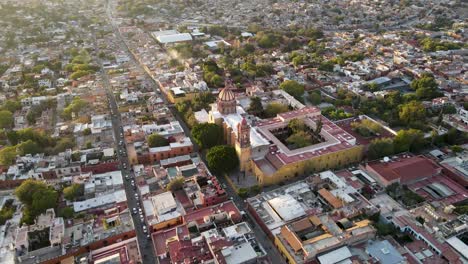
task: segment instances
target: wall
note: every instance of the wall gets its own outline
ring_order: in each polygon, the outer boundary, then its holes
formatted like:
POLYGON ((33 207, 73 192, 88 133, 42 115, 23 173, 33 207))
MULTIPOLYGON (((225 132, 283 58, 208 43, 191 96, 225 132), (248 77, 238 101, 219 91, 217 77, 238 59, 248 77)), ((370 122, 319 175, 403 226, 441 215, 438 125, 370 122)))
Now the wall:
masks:
POLYGON ((88 172, 92 172, 95 174, 105 173, 108 172, 112 171, 119 170, 119 162, 117 161, 113 162, 101 163, 100 164, 94 165, 82 166, 81 168, 81 172, 84 173, 88 172))
POLYGON ((62 260, 66 259, 72 256, 77 256, 83 254, 92 250, 98 249, 115 243, 124 240, 135 237, 135 230, 133 230, 123 233, 97 241, 86 246, 80 247, 73 250, 75 251, 69 253, 49 260, 43 261, 40 263, 45 264, 60 264, 62 260))
POLYGON ((254 173, 258 180, 260 185, 266 186, 267 185, 277 184, 283 181, 302 175, 310 173, 323 171, 325 170, 338 168, 349 164, 358 162, 362 160, 363 152, 363 145, 359 145, 352 148, 336 152, 326 154, 310 159, 294 163, 291 163, 283 166, 272 175, 270 176, 266 175, 260 170, 252 160, 252 166, 254 169, 254 173))
POLYGON ((274 240, 274 244, 278 249, 281 254, 285 259, 287 263, 294 264, 296 264, 297 263, 293 257, 292 257, 287 249, 283 244, 281 240, 280 240, 278 236, 275 236, 274 240))
POLYGON ((160 160, 174 157, 179 156, 190 154, 193 152, 193 145, 181 147, 173 148, 169 149, 171 150, 152 153, 148 153, 140 154, 137 156, 139 165, 140 164, 152 164, 156 162, 159 162, 160 160))

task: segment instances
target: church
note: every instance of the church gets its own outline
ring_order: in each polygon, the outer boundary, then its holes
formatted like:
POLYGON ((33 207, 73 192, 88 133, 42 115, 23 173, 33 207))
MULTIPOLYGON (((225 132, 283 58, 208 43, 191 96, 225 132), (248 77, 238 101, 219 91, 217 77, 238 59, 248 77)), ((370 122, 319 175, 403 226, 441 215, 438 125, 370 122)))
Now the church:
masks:
POLYGON ((220 91, 216 103, 212 104, 208 117, 209 122, 217 124, 223 128, 225 142, 235 148, 240 162, 240 170, 246 173, 255 175, 259 185, 265 185, 276 184, 288 179, 309 173, 332 169, 361 161, 363 154, 363 146, 356 143, 356 138, 345 131, 322 115, 318 107, 305 107, 288 112, 282 113, 273 118, 263 119, 247 114, 243 108, 237 104, 236 97, 231 85, 228 81, 225 87, 220 91), (280 138, 281 133, 287 130, 288 124, 293 119, 301 119, 312 132, 320 121, 321 130, 319 136, 320 140, 312 145, 291 150, 280 138))

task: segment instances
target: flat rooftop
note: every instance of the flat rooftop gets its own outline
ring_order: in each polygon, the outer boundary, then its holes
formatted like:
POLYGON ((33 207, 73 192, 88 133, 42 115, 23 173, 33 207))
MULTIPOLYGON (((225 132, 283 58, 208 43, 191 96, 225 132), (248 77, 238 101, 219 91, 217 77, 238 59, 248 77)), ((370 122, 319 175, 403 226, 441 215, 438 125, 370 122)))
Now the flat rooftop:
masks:
POLYGON ((247 199, 248 203, 257 214, 261 220, 273 234, 280 233, 280 227, 294 220, 306 215, 317 214, 323 211, 321 204, 313 193, 309 184, 306 180, 303 180, 274 190, 269 192, 263 193, 247 199))
POLYGON ((270 147, 269 152, 264 159, 260 159, 255 161, 259 167, 268 170, 276 170, 286 164, 293 163, 306 160, 326 154, 351 148, 356 146, 356 138, 328 119, 320 114, 320 110, 315 107, 306 107, 302 109, 280 114, 274 118, 263 120, 257 123, 257 127, 258 133, 273 143, 270 147), (323 125, 320 135, 325 141, 305 147, 292 150, 288 148, 269 131, 271 130, 287 126, 288 122, 293 119, 302 119, 310 127, 315 127, 316 122, 320 119, 323 125), (270 165, 262 164, 265 160, 270 165))

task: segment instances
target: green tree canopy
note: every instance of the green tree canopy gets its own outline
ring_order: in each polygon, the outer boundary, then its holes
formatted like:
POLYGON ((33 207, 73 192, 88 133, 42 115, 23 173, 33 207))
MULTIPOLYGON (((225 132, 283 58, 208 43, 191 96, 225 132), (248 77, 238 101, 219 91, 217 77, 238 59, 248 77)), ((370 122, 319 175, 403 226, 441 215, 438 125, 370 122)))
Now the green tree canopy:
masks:
POLYGON ((40 181, 35 180, 31 179, 29 179, 25 181, 17 188, 16 187, 15 194, 21 202, 27 206, 31 206, 33 202, 33 196, 36 191, 41 190, 47 189, 48 187, 46 184, 40 181))
POLYGON ((25 222, 29 224, 33 223, 37 216, 44 212, 50 208, 54 208, 57 206, 58 198, 58 192, 53 189, 47 185, 43 182, 31 179, 24 181, 17 189, 16 187, 15 194, 18 198, 24 205, 22 222, 25 222))
POLYGON ((75 183, 71 185, 64 188, 63 190, 64 198, 70 201, 74 201, 78 198, 84 195, 84 185, 75 183))
POLYGON ((288 127, 292 132, 293 133, 301 132, 306 130, 306 125, 302 119, 293 118, 295 119, 291 119, 288 123, 288 127))
POLYGON ((425 141, 423 132, 419 130, 415 129, 410 129, 406 130, 402 130, 398 131, 398 132, 394 139, 394 149, 396 153, 400 152, 409 151, 417 152, 423 148, 426 142, 425 141))
POLYGON ((22 108, 21 103, 20 101, 16 100, 9 100, 5 101, 1 108, 3 109, 1 110, 7 110, 13 113, 14 112, 22 108))
POLYGON ((35 154, 40 153, 43 149, 35 142, 31 140, 27 140, 27 141, 21 143, 17 145, 17 154, 21 156, 28 154, 34 155, 35 154))
POLYGON ((421 102, 417 101, 411 101, 411 102, 401 105, 399 111, 399 117, 401 121, 407 125, 409 125, 417 123, 424 123, 424 121, 426 117, 426 111, 424 106, 421 102))
POLYGON ((17 154, 16 150, 16 146, 9 146, 1 149, 0 150, 0 164, 6 166, 12 165, 13 164, 17 154))
POLYGON ((280 103, 276 102, 272 102, 267 105, 265 109, 265 113, 266 117, 270 118, 271 117, 275 117, 277 114, 289 111, 289 109, 287 105, 280 103))
POLYGON ((239 160, 234 147, 226 145, 220 145, 210 148, 206 156, 209 168, 214 172, 219 174, 226 173, 230 172, 237 168, 239 164, 239 160))
POLYGON ((287 138, 286 141, 289 145, 290 144, 294 146, 294 149, 301 148, 311 145, 313 142, 311 134, 308 133, 304 131, 298 131, 287 138))
POLYGON ((7 110, 3 110, 1 111, 0 112, 0 128, 7 129, 5 128, 10 128, 13 126, 14 122, 13 113, 7 110))
POLYGON ((313 91, 309 92, 307 97, 308 101, 314 105, 319 105, 321 103, 322 99, 322 97, 320 91, 313 91))
POLYGON ((164 137, 159 134, 155 133, 149 135, 147 139, 149 147, 153 148, 154 147, 160 147, 169 145, 169 141, 164 137))
POLYGON ((40 189, 35 191, 32 196, 33 200, 32 204, 30 208, 28 208, 36 217, 41 214, 45 212, 45 211, 50 208, 54 208, 57 206, 58 196, 58 192, 50 188, 45 188, 47 189, 40 189))
POLYGON ((196 124, 192 129, 192 135, 197 144, 203 149, 208 149, 223 143, 223 132, 222 127, 216 124, 206 123, 202 123, 200 124, 196 124))
POLYGON ((250 102, 248 110, 249 114, 251 114, 257 116, 262 116, 264 111, 263 106, 259 97, 255 96, 250 99, 250 102))
POLYGON ((169 182, 166 189, 169 191, 173 192, 179 190, 183 188, 185 182, 185 178, 183 177, 177 177, 169 182))
POLYGON ((369 143, 368 151, 367 155, 369 160, 372 160, 387 156, 393 155, 394 153, 394 144, 392 139, 390 138, 383 138, 381 139, 376 139, 372 140, 370 144, 369 143))
POLYGON ((359 134, 364 137, 369 137, 375 135, 381 131, 383 127, 379 124, 368 119, 364 119, 362 120, 357 122, 353 122, 352 121, 351 126, 355 132, 356 131, 359 134))
POLYGON ((442 95, 438 88, 438 85, 433 76, 429 74, 423 74, 421 78, 413 80, 410 86, 416 92, 416 96, 420 99, 431 99, 442 95))
POLYGON ((303 100, 304 90, 304 85, 301 84, 296 81, 292 80, 287 80, 280 84, 280 89, 284 90, 285 91, 289 94, 294 97, 298 100, 301 101, 303 100))
POLYGON ((75 97, 69 105, 65 108, 64 109, 62 113, 62 117, 67 120, 71 120, 73 112, 76 115, 88 106, 88 103, 82 99, 78 97, 75 97))
POLYGON ((60 209, 58 214, 61 218, 62 217, 66 219, 70 219, 73 218, 74 214, 74 209, 71 207, 65 207, 61 209, 60 209))

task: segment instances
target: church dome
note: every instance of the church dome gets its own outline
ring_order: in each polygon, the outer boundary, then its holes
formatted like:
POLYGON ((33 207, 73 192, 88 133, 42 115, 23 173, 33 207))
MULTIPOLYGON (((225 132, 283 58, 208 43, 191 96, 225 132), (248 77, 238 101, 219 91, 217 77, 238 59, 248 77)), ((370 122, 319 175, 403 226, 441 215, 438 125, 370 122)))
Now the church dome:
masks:
POLYGON ((235 100, 235 96, 233 92, 232 92, 230 88, 227 87, 222 89, 218 96, 218 99, 221 101, 233 101, 235 100))

